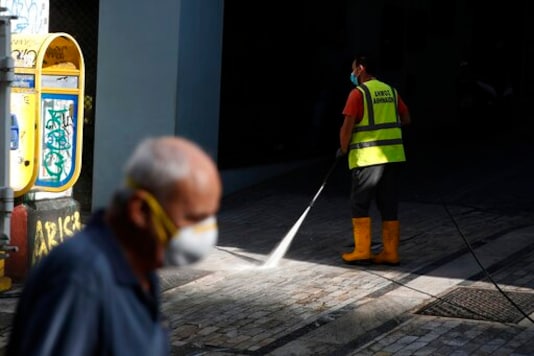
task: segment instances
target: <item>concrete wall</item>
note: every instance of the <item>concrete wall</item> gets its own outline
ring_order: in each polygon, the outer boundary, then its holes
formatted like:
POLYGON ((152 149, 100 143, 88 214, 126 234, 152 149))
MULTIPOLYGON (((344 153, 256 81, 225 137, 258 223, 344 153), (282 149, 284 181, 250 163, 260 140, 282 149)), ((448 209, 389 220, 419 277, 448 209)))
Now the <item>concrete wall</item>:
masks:
MULTIPOLYGON (((121 166, 135 144, 145 135, 180 134, 197 141, 216 159, 219 148, 220 96, 224 0, 162 0, 155 4, 138 1, 116 0, 112 2, 100 1, 97 93, 93 177, 93 209, 104 204, 118 181, 121 166)), ((342 49, 343 53, 365 52, 378 54, 386 63, 380 78, 397 87, 411 109, 413 122, 410 134, 415 137, 432 136, 437 132, 452 138, 462 123, 455 111, 456 79, 459 64, 477 42, 474 35, 484 38, 487 27, 477 25, 493 18, 479 13, 477 5, 456 0, 452 3, 384 0, 370 1, 356 0, 346 2, 344 34, 347 40, 342 49)), ((282 173, 304 162, 287 162, 222 171, 225 192, 230 192, 282 173)), ((302 69, 294 58, 289 58, 281 63, 290 69, 287 81, 294 80, 302 69)), ((525 45, 521 60, 517 64, 530 79, 527 62, 532 56, 532 45, 525 45)), ((311 43, 310 54, 318 46, 315 31, 302 34, 311 43)), ((296 16, 287 30, 298 28, 307 23, 296 16)), ((258 40, 270 39, 272 35, 267 27, 258 40)), ((528 78, 520 82, 523 95, 528 89, 528 78)), ((280 16, 275 5, 271 5, 269 15, 280 16)), ((251 49, 255 43, 253 29, 249 28, 251 49)), ((233 123, 240 118, 231 113, 227 115, 233 123)), ((234 139, 239 154, 242 142, 234 139)), ((244 73, 257 73, 253 67, 244 73)), ((347 64, 346 73, 347 83, 350 68, 347 64)), ((517 21, 526 21, 527 17, 518 17, 517 21)), ((526 12, 532 12, 532 6, 527 6, 526 12)), ((242 31, 247 31, 246 21, 242 31)), ((275 26, 280 24, 269 20, 275 26)))
POLYGON ((203 145, 213 158, 217 159, 219 125, 220 88, 223 22, 223 0, 181 0, 181 16, 179 21, 177 91, 176 103, 177 123, 174 133, 192 138, 203 145))
POLYGON ((180 134, 195 140, 203 146, 215 157, 217 147, 221 42, 223 11, 223 0, 163 0, 156 2, 117 0, 100 2, 99 21, 97 96, 93 166, 92 210, 106 204, 112 191, 119 182, 122 166, 135 145, 144 137, 167 134, 180 134))

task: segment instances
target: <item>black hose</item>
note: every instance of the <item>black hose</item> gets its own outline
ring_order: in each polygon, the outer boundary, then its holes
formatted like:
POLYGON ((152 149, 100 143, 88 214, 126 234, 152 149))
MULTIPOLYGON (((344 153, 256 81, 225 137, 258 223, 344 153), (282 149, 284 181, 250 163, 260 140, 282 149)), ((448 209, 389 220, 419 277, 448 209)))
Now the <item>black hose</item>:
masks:
POLYGON ((500 287, 493 279, 490 274, 480 261, 471 245, 462 232, 459 226, 453 216, 450 212, 446 204, 443 203, 442 205, 450 218, 461 237, 477 263, 481 269, 496 288, 523 316, 533 323, 534 321, 530 316, 523 311, 520 306, 515 303, 500 287))

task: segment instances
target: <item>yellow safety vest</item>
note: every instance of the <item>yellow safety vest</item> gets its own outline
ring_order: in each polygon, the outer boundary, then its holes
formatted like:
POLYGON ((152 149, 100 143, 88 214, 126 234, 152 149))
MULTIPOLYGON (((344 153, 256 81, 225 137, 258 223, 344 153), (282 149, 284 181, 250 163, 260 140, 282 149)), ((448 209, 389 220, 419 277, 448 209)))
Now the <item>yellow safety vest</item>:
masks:
POLYGON ((358 85, 357 89, 361 91, 363 95, 364 110, 362 120, 354 126, 350 143, 348 160, 350 169, 372 165, 381 164, 389 162, 401 162, 406 161, 405 153, 402 138, 402 134, 397 106, 398 101, 396 91, 391 86, 374 79, 358 85))

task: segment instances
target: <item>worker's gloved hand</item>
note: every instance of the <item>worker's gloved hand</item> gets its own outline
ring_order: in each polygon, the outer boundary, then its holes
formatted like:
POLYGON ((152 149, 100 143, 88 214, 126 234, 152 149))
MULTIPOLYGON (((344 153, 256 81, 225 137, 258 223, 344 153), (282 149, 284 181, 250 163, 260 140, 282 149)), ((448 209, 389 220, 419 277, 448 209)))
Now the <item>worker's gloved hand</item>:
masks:
POLYGON ((338 148, 336 154, 336 158, 339 158, 345 156, 346 154, 347 153, 343 152, 341 148, 338 148))

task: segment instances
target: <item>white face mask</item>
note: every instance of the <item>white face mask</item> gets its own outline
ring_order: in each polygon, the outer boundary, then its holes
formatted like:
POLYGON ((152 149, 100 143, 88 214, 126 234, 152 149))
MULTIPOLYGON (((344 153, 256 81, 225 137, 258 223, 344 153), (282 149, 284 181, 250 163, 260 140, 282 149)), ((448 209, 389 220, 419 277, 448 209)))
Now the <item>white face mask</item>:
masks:
POLYGON ((177 266, 182 266, 191 264, 199 261, 205 257, 212 249, 216 245, 218 237, 218 231, 216 219, 213 215, 198 223, 184 228, 179 228, 170 240, 166 251, 165 260, 166 265, 177 266))
POLYGON ((162 244, 166 245, 165 258, 165 264, 173 266, 183 266, 197 262, 206 256, 217 242, 218 236, 218 230, 215 216, 210 216, 196 224, 181 228, 177 228, 157 200, 152 194, 145 192, 145 200, 149 206, 155 218, 154 220, 156 232, 158 238, 162 244))

